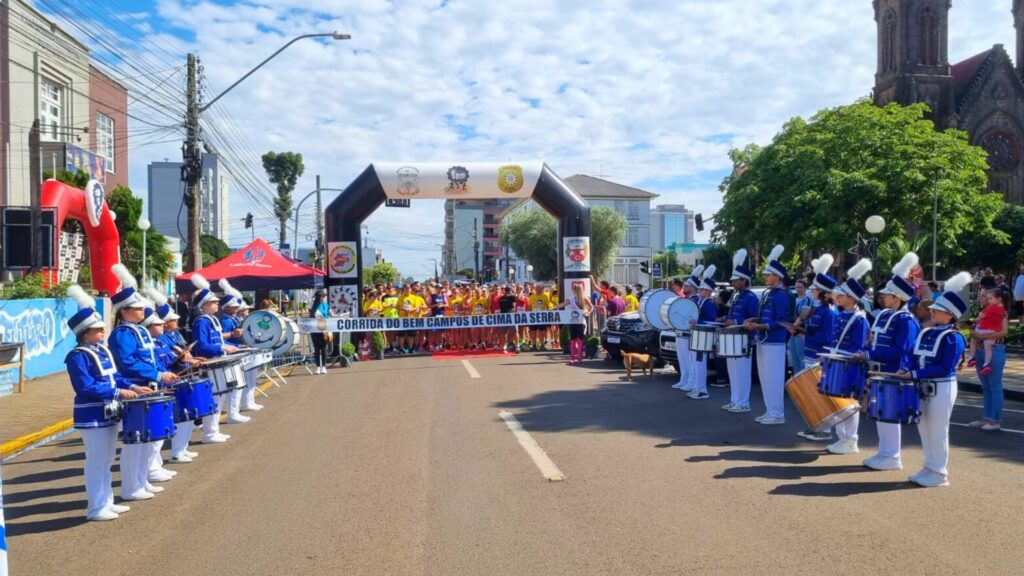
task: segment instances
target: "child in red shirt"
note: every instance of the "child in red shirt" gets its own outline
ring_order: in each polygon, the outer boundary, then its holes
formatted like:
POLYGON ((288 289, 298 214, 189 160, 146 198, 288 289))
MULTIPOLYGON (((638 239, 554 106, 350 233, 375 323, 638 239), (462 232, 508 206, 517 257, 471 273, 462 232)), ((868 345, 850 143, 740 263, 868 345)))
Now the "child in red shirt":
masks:
MULTIPOLYGON (((985 297, 987 301, 985 307, 980 313, 973 331, 979 334, 992 334, 1002 329, 1003 321, 1006 317, 1006 311, 1001 299, 995 291, 987 291, 985 297)), ((984 350, 984 363, 982 368, 978 370, 978 375, 987 375, 993 370, 990 366, 992 358, 992 350, 996 341, 992 339, 981 340, 984 350)), ((967 354, 969 359, 968 366, 975 366, 975 361, 974 357, 977 350, 979 339, 973 337, 967 354)))

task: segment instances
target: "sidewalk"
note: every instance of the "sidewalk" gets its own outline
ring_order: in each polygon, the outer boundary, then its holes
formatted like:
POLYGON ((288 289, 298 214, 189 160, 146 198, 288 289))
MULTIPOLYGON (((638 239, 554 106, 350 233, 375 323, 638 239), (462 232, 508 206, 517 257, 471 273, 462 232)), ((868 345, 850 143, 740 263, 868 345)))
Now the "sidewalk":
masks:
POLYGON ((0 445, 28 434, 34 433, 63 420, 71 418, 74 394, 67 372, 60 372, 52 375, 26 381, 24 393, 0 397, 0 445))
MULTIPOLYGON (((1004 397, 1009 400, 1024 401, 1024 356, 1013 354, 1008 354, 1003 377, 1004 397)), ((973 392, 981 393, 981 389, 975 368, 967 368, 958 373, 959 389, 973 392)))

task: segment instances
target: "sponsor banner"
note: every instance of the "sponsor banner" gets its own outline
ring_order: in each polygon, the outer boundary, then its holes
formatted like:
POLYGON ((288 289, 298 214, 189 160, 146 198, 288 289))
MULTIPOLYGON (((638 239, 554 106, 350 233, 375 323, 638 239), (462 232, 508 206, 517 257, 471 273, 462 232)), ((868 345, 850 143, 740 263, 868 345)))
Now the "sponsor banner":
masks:
POLYGON ((488 162, 450 163, 389 163, 373 163, 374 169, 389 199, 407 199, 418 198, 439 199, 458 198, 462 199, 531 198, 543 166, 542 162, 513 163, 488 162))
POLYGON ((354 285, 337 285, 329 287, 329 306, 332 314, 340 316, 354 313, 358 303, 358 286, 354 285))
POLYGON ((591 272, 591 265, 590 237, 564 237, 563 242, 564 272, 591 272))
POLYGON ((591 298, 591 288, 589 279, 571 278, 564 279, 564 284, 562 296, 562 301, 568 300, 570 298, 575 294, 574 289, 577 285, 582 286, 583 297, 588 299, 591 298))
POLYGON ((471 316, 448 316, 413 318, 334 318, 326 319, 302 318, 298 320, 301 333, 382 331, 398 331, 469 328, 480 327, 508 327, 538 324, 565 324, 584 323, 585 319, 580 313, 564 310, 552 310, 540 312, 525 312, 471 316))
POLYGON ((358 264, 359 260, 356 251, 356 242, 327 242, 327 257, 326 264, 329 278, 356 278, 358 274, 358 264))

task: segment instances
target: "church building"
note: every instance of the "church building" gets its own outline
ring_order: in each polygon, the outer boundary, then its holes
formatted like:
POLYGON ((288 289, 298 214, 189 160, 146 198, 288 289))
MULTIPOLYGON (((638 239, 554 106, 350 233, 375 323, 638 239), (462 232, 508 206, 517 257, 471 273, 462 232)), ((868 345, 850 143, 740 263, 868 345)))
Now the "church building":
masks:
POLYGON ((960 128, 968 133, 971 143, 983 147, 989 154, 989 180, 991 189, 1002 192, 1007 201, 1024 205, 1024 166, 1021 147, 1024 138, 1024 0, 1012 0, 1012 14, 1016 31, 1016 66, 1002 44, 955 64, 950 64, 948 58, 949 14, 953 0, 873 0, 878 33, 878 60, 874 96, 875 104, 884 105, 894 101, 906 105, 923 101, 931 107, 937 128, 960 128))

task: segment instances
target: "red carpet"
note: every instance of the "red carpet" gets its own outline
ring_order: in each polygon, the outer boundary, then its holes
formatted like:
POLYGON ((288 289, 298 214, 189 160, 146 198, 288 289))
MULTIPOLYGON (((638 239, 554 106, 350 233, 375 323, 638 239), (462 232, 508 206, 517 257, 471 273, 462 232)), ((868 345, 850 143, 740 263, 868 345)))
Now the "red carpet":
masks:
POLYGON ((447 350, 439 352, 432 352, 432 358, 440 360, 464 358, 480 358, 497 357, 514 356, 514 353, 505 352, 497 350, 447 350))

